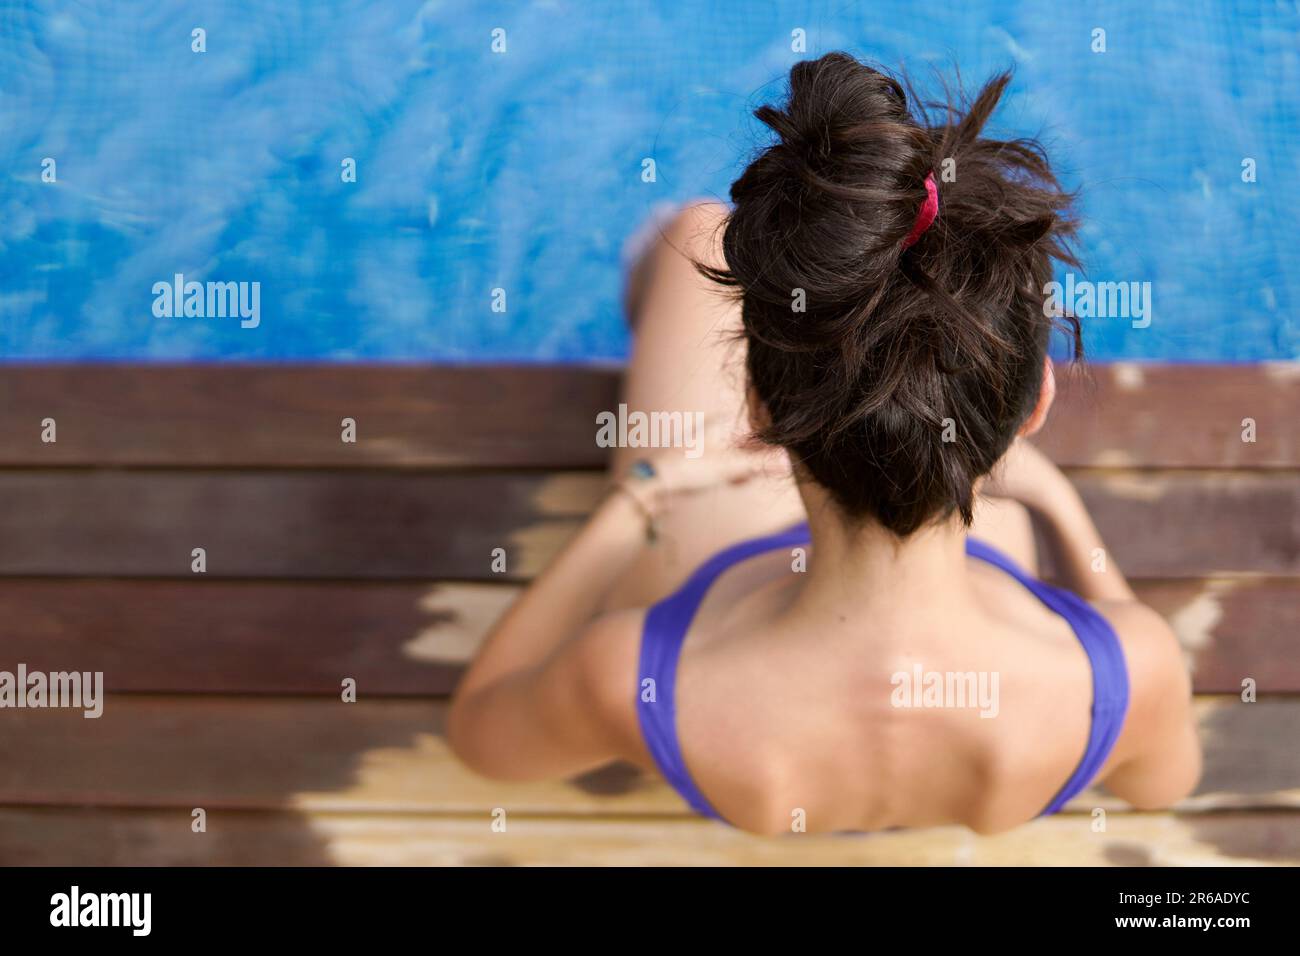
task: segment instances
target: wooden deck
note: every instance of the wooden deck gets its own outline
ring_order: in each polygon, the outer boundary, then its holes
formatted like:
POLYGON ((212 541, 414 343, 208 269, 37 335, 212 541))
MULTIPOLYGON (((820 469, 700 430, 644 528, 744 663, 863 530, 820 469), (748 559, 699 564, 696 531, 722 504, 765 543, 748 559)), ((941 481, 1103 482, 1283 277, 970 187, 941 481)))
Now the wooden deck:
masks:
POLYGON ((374 367, 8 367, 0 384, 0 670, 103 670, 110 695, 100 720, 61 710, 0 710, 0 863, 51 864, 633 864, 1300 864, 1300 365, 1222 367, 1120 365, 1094 368, 1094 385, 1068 384, 1043 443, 1077 480, 1114 552, 1142 595, 1172 620, 1193 665, 1207 764, 1201 789, 1174 813, 1129 813, 1103 794, 1083 794, 1062 815, 989 839, 956 828, 835 837, 752 838, 690 816, 667 786, 618 765, 567 783, 504 786, 473 777, 454 763, 441 737, 446 694, 492 617, 574 529, 600 493, 603 453, 593 443, 595 412, 615 406, 616 370, 374 367), (509 574, 490 573, 494 547, 508 549, 509 574), (358 443, 339 441, 342 418, 357 420, 358 443), (191 573, 192 548, 206 548, 207 574, 191 573), (338 699, 344 678, 357 680, 358 703, 338 699), (57 420, 57 443, 40 442, 42 419, 57 420), (1245 678, 1257 682, 1258 703, 1239 700, 1245 678), (191 831, 193 809, 206 811, 207 832, 191 831), (1254 419, 1257 441, 1241 441, 1244 418, 1254 419), (1107 810, 1105 833, 1094 831, 1094 809, 1107 810))

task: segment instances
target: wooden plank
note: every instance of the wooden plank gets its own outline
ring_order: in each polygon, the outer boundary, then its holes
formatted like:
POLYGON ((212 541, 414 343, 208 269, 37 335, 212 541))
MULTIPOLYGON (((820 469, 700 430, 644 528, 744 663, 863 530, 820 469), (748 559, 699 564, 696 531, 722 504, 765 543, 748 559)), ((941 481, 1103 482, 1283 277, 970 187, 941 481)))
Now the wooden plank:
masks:
POLYGON ((357 704, 316 698, 109 697, 99 719, 85 719, 79 711, 6 710, 0 744, 0 805, 200 806, 210 810, 279 808, 459 812, 477 813, 495 806, 561 813, 631 812, 680 813, 680 801, 658 781, 625 768, 608 768, 572 783, 505 784, 482 779, 462 768, 442 739, 447 703, 420 699, 367 700, 362 686, 357 704))
POLYGON ((1240 693, 1244 679, 1252 678, 1263 693, 1300 692, 1300 657, 1295 644, 1300 631, 1300 578, 1256 578, 1240 577, 1176 581, 1134 581, 1139 598, 1162 614, 1171 624, 1190 661, 1196 690, 1202 693, 1240 693))
POLYGON ((1087 467, 1300 468, 1300 362, 1240 365, 1158 365, 1119 363, 1090 366, 1086 377, 1064 372, 1058 375, 1058 397, 1048 423, 1036 441, 1060 464, 1087 467), (1243 441, 1245 419, 1254 421, 1254 442, 1243 441))
MULTIPOLYGON (((0 805, 158 807, 203 807, 209 810, 289 809, 328 811, 486 813, 499 806, 512 813, 578 815, 607 814, 677 816, 687 812, 679 799, 658 777, 616 764, 571 781, 505 785, 466 772, 449 751, 442 736, 447 705, 441 701, 406 699, 368 700, 363 686, 357 704, 316 698, 108 697, 100 719, 84 719, 80 711, 4 710, 5 733, 0 739, 0 805)), ((1227 808, 1300 808, 1300 763, 1293 743, 1300 735, 1300 698, 1266 698, 1251 705, 1229 697, 1199 698, 1197 707, 1205 753, 1203 785, 1180 809, 1202 812, 1227 808)), ((1123 809, 1121 801, 1090 791, 1071 804, 1069 810, 1086 814, 1096 807, 1123 809)))
POLYGON ((1129 577, 1181 578, 1239 572, 1285 575, 1300 574, 1300 473, 1294 472, 1076 472, 1071 475, 1106 543, 1129 577))
MULTIPOLYGON (((507 578, 528 578, 548 561, 599 499, 606 482, 601 474, 586 472, 225 472, 24 470, 0 473, 0 575, 190 577, 191 549, 206 548, 208 577, 490 579, 493 548, 507 549, 507 578)), ((1225 573, 1300 575, 1300 472, 1087 472, 1074 477, 1120 565, 1132 577, 1188 578, 1225 573)))
MULTIPOLYGON (((343 677, 353 677, 366 695, 446 695, 488 628, 519 592, 520 585, 483 583, 0 579, 0 663, 22 661, 38 671, 81 670, 104 671, 107 689, 114 692, 184 692, 336 695, 343 677)), ((1300 691, 1300 657, 1293 646, 1300 613, 1300 578, 1240 577, 1134 582, 1138 594, 1170 620, 1189 657, 1199 693, 1237 693, 1248 676, 1266 693, 1300 691)))
POLYGON ((0 473, 0 575, 32 575, 197 577, 191 570, 192 548, 206 549, 206 578, 235 577, 350 578, 492 578, 493 549, 506 550, 506 579, 534 575, 572 533, 603 491, 604 480, 596 474, 511 472, 455 473, 339 472, 89 472, 37 470, 0 473))
POLYGON ((485 466, 596 467, 605 463, 606 451, 595 446, 596 412, 616 408, 620 370, 569 366, 257 365, 9 365, 0 372, 0 466, 397 467, 485 466), (357 422, 357 442, 341 441, 341 420, 347 416, 357 422), (43 419, 57 422, 57 443, 41 441, 43 419))
POLYGON ((0 579, 0 668, 21 661, 36 671, 101 670, 109 692, 203 692, 241 694, 337 694, 343 678, 352 677, 364 695, 449 694, 465 663, 489 627, 518 592, 518 586, 503 584, 368 582, 311 582, 0 579))
MULTIPOLYGON (((0 466, 394 467, 485 466, 596 467, 606 458, 593 442, 595 412, 616 407, 620 369, 567 366, 428 367, 404 365, 186 365, 9 365, 0 376, 0 466), (342 417, 358 421, 359 442, 346 446, 339 438, 342 417), (48 416, 58 421, 58 443, 40 442, 40 422, 48 416)), ((1295 416, 1300 404, 1300 362, 1241 365, 1174 365, 1120 363, 1089 366, 1087 379, 1061 371, 1057 408, 1040 440, 1066 466, 1300 468, 1300 433, 1295 416), (1256 421, 1256 442, 1243 443, 1241 421, 1249 417, 1256 421)))
POLYGON ((803 866, 1184 866, 1295 865, 1300 862, 1300 812, 1232 813, 1210 815, 1114 814, 1107 819, 1105 832, 1095 832, 1088 817, 1044 818, 1004 834, 980 838, 959 827, 853 835, 792 835, 774 838, 754 837, 715 822, 692 819, 666 821, 618 818, 598 821, 507 816, 505 831, 493 830, 487 814, 466 818, 416 815, 249 813, 210 813, 205 833, 193 834, 188 809, 135 811, 68 808, 49 810, 0 808, 0 864, 35 866, 319 865, 508 866, 526 865, 803 866))

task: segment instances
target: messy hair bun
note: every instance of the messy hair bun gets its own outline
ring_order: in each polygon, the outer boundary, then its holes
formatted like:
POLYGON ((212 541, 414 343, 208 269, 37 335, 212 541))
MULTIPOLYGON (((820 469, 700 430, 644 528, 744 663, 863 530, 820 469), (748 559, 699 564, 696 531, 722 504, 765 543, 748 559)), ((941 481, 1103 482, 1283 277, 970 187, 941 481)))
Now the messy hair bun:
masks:
MULTIPOLYGON (((931 123, 923 108, 914 116, 901 83, 843 53, 832 53, 791 69, 788 100, 782 107, 763 106, 754 114, 780 137, 753 160, 730 190, 734 206, 722 237, 726 268, 699 267, 711 278, 734 289, 741 299, 749 378, 768 415, 759 439, 787 448, 800 470, 826 488, 849 517, 874 519, 900 536, 957 512, 968 525, 972 519, 973 483, 999 460, 1036 403, 1052 321, 1044 315, 1042 289, 1050 279, 1053 259, 1076 265, 1067 243, 1073 232, 1069 195, 1061 190, 1038 143, 984 139, 979 135, 1010 80, 1006 73, 993 78, 970 104, 948 103, 931 123), (927 197, 927 175, 938 185, 938 219, 910 246, 904 246, 927 197)), ((1078 326, 1069 319, 1077 354, 1081 349, 1078 326)))

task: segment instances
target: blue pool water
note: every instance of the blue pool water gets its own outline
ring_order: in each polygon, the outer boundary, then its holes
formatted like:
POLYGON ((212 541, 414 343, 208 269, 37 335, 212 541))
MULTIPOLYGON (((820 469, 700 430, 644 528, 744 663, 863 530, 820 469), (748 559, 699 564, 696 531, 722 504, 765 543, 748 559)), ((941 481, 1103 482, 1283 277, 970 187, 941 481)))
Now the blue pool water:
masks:
POLYGON ((603 360, 623 357, 629 342, 618 310, 621 246, 655 207, 696 196, 722 196, 760 134, 749 111, 774 93, 794 60, 841 48, 921 74, 957 63, 972 82, 1006 65, 1017 69, 1013 95, 999 116, 1000 131, 1042 135, 1069 185, 1083 188, 1089 278, 1152 283, 1152 324, 1138 329, 1127 318, 1090 321, 1085 338, 1094 357, 1229 361, 1300 357, 1300 229, 1300 17, 1295 3, 1150 0, 1093 5, 1009 0, 769 2, 309 2, 0 2, 0 358, 24 360, 603 360), (260 324, 244 329, 237 318, 156 317, 153 285, 179 273, 194 281, 260 282, 260 324), (191 29, 205 29, 207 52, 192 52, 191 29), (1093 28, 1106 30, 1106 53, 1091 51, 1093 28), (341 182, 341 162, 356 160, 356 183, 341 182), (642 182, 643 158, 656 160, 657 182, 642 182), (791 51, 793 30, 806 31, 807 54, 791 51), (1242 182, 1242 159, 1254 159, 1257 182, 1242 182), (493 29, 505 29, 506 52, 492 52, 493 29), (43 159, 54 158, 56 182, 42 181, 43 159), (505 289, 506 312, 493 311, 493 288, 505 289))

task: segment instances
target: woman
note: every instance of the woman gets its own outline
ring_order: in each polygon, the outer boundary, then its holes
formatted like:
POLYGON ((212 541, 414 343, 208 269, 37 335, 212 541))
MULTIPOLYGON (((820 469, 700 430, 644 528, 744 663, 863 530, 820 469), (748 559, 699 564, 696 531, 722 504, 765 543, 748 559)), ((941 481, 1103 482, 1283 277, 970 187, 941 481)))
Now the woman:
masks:
POLYGON ((629 409, 702 412, 712 429, 702 455, 623 448, 613 458, 614 487, 588 523, 495 627, 457 690, 447 729, 452 748, 475 771, 507 780, 570 776, 619 757, 662 774, 694 809, 756 833, 835 831, 961 823, 980 833, 998 832, 1057 809, 1095 781, 1138 808, 1163 808, 1191 792, 1201 771, 1187 673, 1170 627, 1134 597, 1067 478, 1024 440, 1043 425, 1055 394, 1043 290, 1055 260, 1072 265, 1070 204, 1036 144, 980 136, 1009 79, 994 78, 965 111, 949 107, 937 123, 913 115, 899 83, 841 53, 794 66, 787 104, 755 114, 779 135, 732 186, 733 210, 703 204, 680 212, 636 270, 629 309, 637 337, 624 388, 629 409), (1066 590, 1040 585, 1030 511, 1040 518, 1066 590))

